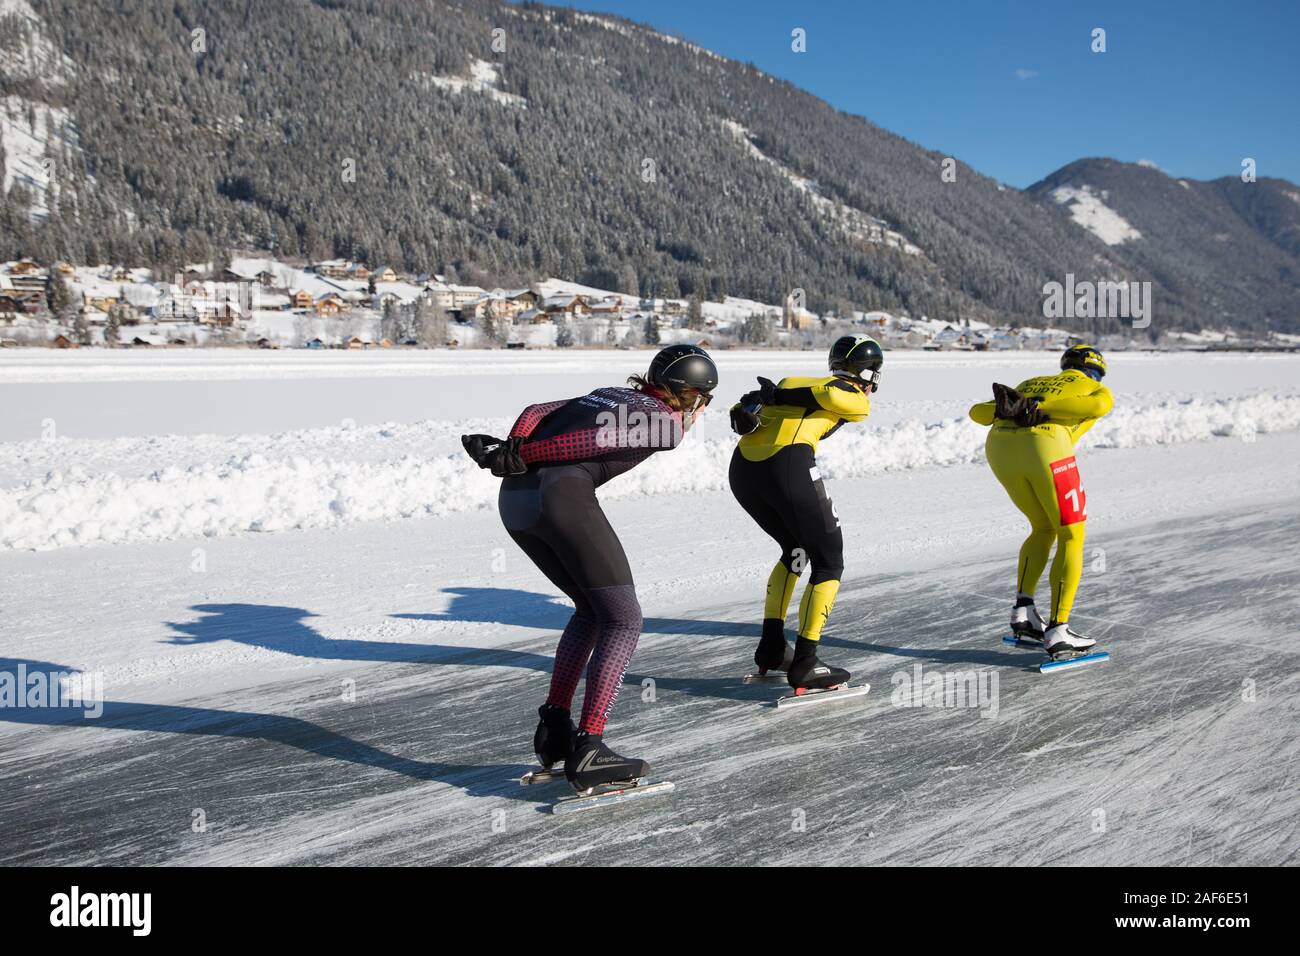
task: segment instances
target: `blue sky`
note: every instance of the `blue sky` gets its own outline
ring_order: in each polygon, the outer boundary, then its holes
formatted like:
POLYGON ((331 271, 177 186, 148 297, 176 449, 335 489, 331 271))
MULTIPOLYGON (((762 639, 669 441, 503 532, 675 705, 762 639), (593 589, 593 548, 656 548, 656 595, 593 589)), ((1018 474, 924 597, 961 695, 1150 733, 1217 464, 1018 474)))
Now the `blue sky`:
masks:
POLYGON ((1255 158, 1260 176, 1278 176, 1300 183, 1300 0, 1237 2, 1134 0, 1128 2, 899 0, 891 2, 832 0, 577 0, 577 9, 617 14, 688 39, 790 81, 836 106, 1015 186, 1026 186, 1073 160, 1090 156, 1152 161, 1172 175, 1200 179, 1239 174, 1243 157, 1255 158), (1107 51, 1096 55, 1089 49, 1093 27, 1105 28, 1107 51), (806 29, 807 53, 791 52, 791 30, 806 29))

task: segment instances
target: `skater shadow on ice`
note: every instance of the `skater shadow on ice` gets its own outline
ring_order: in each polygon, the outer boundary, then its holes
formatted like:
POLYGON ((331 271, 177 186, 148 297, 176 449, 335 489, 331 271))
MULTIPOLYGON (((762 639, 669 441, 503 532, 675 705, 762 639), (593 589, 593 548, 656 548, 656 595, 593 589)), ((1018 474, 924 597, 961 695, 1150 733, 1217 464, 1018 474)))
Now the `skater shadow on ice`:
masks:
POLYGON ((302 608, 249 604, 202 604, 189 609, 204 616, 190 622, 165 622, 177 635, 166 640, 171 644, 187 645, 229 641, 259 647, 297 657, 324 660, 372 662, 399 662, 450 665, 514 667, 549 673, 553 664, 550 656, 521 651, 419 643, 327 638, 304 622, 316 615, 302 608))
MULTIPOLYGON (((177 634, 166 641, 182 646, 228 641, 255 646, 296 657, 328 661, 390 662, 473 667, 509 667, 550 674, 553 668, 553 655, 507 649, 326 638, 305 622, 317 615, 302 608, 247 604, 205 604, 190 607, 202 616, 191 622, 165 622, 177 634)), ((752 699, 754 690, 735 683, 734 679, 701 677, 682 678, 628 673, 624 678, 624 684, 638 684, 652 676, 658 687, 688 695, 743 700, 752 699)), ((711 627, 724 622, 671 622, 674 628, 687 624, 711 627)), ((555 605, 563 614, 558 631, 572 612, 561 605, 555 605)), ((751 635, 756 628, 730 623, 731 627, 751 635)), ((424 619, 426 615, 394 615, 395 618, 424 619)), ((676 629, 660 633, 682 633, 676 629)), ((544 595, 529 596, 546 599, 544 595)))
MULTIPOLYGON (((522 764, 482 765, 436 763, 404 758, 298 717, 178 705, 165 705, 104 700, 92 676, 63 665, 28 659, 0 658, 0 722, 31 726, 192 735, 264 741, 330 760, 397 774, 419 781, 439 782, 464 789, 469 795, 502 797, 536 803, 546 802, 542 796, 526 794, 511 779, 529 768, 522 764)), ((213 760, 214 774, 224 777, 232 763, 224 757, 213 760)), ((196 785, 205 782, 197 776, 190 781, 196 785)))
MULTIPOLYGON (((1025 668, 1028 660, 1023 652, 1016 654, 970 648, 940 647, 901 647, 874 643, 827 635, 823 635, 821 642, 824 646, 869 652, 875 654, 929 661, 946 664, 968 664, 980 666, 1025 668)), ((1036 657, 1032 663, 1039 663, 1036 657)))
MULTIPOLYGON (((446 621, 496 624, 561 631, 574 611, 561 597, 518 589, 483 587, 457 586, 443 589, 443 593, 451 596, 450 606, 441 612, 397 613, 390 616, 398 619, 428 621, 446 621)), ((645 634, 732 636, 759 637, 758 624, 700 619, 645 617, 641 631, 645 634)))

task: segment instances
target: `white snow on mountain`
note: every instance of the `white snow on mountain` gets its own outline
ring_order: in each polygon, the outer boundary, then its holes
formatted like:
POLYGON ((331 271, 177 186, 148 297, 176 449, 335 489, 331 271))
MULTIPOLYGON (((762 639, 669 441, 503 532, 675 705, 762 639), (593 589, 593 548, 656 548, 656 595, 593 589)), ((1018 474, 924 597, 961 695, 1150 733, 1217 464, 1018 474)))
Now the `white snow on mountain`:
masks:
POLYGON ((527 102, 524 97, 506 92, 500 89, 501 76, 498 67, 490 62, 475 58, 470 62, 470 74, 469 78, 453 76, 431 76, 427 74, 414 74, 413 78, 454 93, 468 91, 488 96, 496 102, 504 105, 526 108, 527 102))
POLYGON ((19 24, 18 41, 0 50, 0 71, 10 80, 26 79, 39 81, 47 85, 57 85, 66 81, 72 74, 74 67, 71 59, 61 53, 45 32, 45 25, 28 0, 0 0, 0 18, 11 18, 19 24))
POLYGON ((1108 245, 1116 245, 1141 238, 1141 233, 1104 203, 1108 196, 1106 191, 1096 192, 1089 184, 1081 187, 1061 186, 1052 191, 1051 195, 1056 204, 1067 205, 1073 221, 1094 234, 1108 245))
POLYGON ((0 100, 0 142, 4 147, 3 190, 6 194, 15 183, 24 185, 28 189, 31 200, 29 215, 35 221, 44 221, 49 215, 49 203, 56 195, 57 184, 53 182, 53 158, 65 146, 75 150, 78 144, 76 131, 66 110, 31 101, 15 95, 9 95, 0 100))
POLYGON ((752 140, 750 130, 733 120, 724 120, 722 125, 737 143, 743 146, 752 157, 771 166, 798 190, 808 196, 817 210, 828 219, 838 224, 849 235, 864 241, 896 247, 911 255, 922 255, 921 248, 893 229, 886 222, 824 195, 816 182, 803 176, 762 152, 752 140))
MULTIPOLYGON (((28 188, 31 201, 28 213, 32 221, 44 221, 49 213, 52 167, 50 158, 65 149, 75 151, 78 146, 77 132, 66 110, 32 98, 11 94, 0 99, 0 140, 6 157, 0 172, 0 191, 6 194, 16 182, 28 188)), ((0 19, 19 26, 14 33, 18 40, 0 49, 0 74, 12 83, 24 80, 57 91, 73 76, 73 62, 61 53, 45 32, 45 25, 27 0, 0 0, 0 19)))

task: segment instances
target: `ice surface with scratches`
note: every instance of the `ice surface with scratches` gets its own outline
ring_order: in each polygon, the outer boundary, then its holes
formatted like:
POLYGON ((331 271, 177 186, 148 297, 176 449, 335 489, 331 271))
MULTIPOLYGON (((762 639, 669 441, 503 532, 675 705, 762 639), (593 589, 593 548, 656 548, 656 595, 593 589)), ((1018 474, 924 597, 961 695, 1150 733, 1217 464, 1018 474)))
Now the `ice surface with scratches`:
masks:
POLYGON ((1089 501, 1088 564, 1071 621, 1113 654, 1107 666, 1048 680, 1035 670, 1042 653, 1001 645, 1026 525, 978 454, 983 431, 960 416, 995 381, 1015 382, 1055 367, 1057 354, 886 353, 886 377, 868 422, 841 429, 818 454, 846 536, 844 581, 822 639, 826 661, 847 667, 873 693, 834 712, 779 714, 769 705, 781 688, 745 685, 776 548, 719 483, 728 405, 760 375, 813 374, 821 353, 719 351, 720 395, 684 446, 609 483, 600 497, 633 565, 646 622, 608 731, 618 752, 645 757, 674 794, 563 821, 544 811, 563 789, 520 787, 558 636, 572 607, 514 545, 487 502, 496 482, 466 467, 456 432, 500 427, 527 401, 577 394, 644 366, 647 352, 337 355, 221 352, 0 352, 0 363, 0 489, 64 475, 42 509, 82 508, 92 486, 157 481, 186 501, 108 499, 97 521, 204 525, 216 510, 309 519, 298 531, 164 538, 103 547, 0 548, 5 597, 0 671, 102 674, 103 715, 27 705, 0 707, 0 819, 17 836, 0 844, 0 865, 326 864, 715 865, 906 864, 1295 865, 1300 839, 1293 596, 1300 586, 1294 543, 1300 524, 1297 356, 1126 353, 1107 356, 1118 405, 1081 448, 1089 501), (892 690, 922 667, 926 676, 998 678, 996 710, 899 704, 892 690), (457 510, 426 520, 367 520, 366 508, 432 500, 437 493, 457 510), (183 829, 197 805, 210 812, 206 836, 183 829), (345 518, 312 526, 337 501, 345 518))
POLYGON ((1060 186, 1051 191, 1051 197, 1058 205, 1068 205, 1072 221, 1095 235, 1108 245, 1117 245, 1141 238, 1141 233, 1106 204, 1107 195, 1086 184, 1080 187, 1060 186))

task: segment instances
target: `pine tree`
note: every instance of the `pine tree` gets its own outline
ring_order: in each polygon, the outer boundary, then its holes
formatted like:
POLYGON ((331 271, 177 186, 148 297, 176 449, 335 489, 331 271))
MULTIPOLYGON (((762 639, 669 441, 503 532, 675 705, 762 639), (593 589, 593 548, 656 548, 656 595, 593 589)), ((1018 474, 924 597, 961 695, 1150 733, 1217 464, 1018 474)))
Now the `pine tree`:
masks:
POLYGON ((105 323, 104 336, 105 345, 109 347, 114 347, 119 343, 121 322, 121 318, 118 306, 115 306, 110 309, 105 323))
POLYGON ((88 321, 83 310, 77 310, 73 316, 72 327, 73 339, 78 343, 82 345, 90 345, 92 340, 88 321))
POLYGON ((47 298, 50 310, 61 323, 68 324, 76 307, 73 293, 63 274, 56 269, 50 269, 50 278, 47 284, 47 298))
POLYGON ((696 331, 702 331, 705 327, 702 309, 702 302, 700 294, 698 292, 691 295, 688 307, 687 328, 696 331))
POLYGON ((556 334, 555 343, 557 347, 564 348, 572 347, 574 343, 574 338, 572 329, 570 323, 562 317, 556 319, 556 334))

